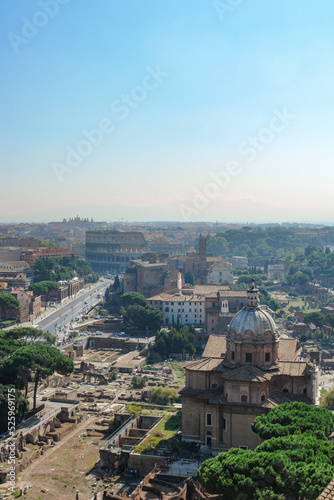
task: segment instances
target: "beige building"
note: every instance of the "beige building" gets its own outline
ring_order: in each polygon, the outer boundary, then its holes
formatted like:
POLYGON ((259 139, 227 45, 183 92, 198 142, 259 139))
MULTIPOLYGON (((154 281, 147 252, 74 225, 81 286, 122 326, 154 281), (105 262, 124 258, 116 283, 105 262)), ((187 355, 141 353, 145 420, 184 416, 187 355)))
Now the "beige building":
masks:
POLYGON ((131 260, 129 268, 125 271, 123 281, 124 293, 131 292, 137 292, 147 297, 149 297, 171 289, 177 287, 177 280, 179 272, 167 262, 167 255, 157 255, 154 251, 143 255, 142 259, 135 259, 131 260))
POLYGON ((161 310, 164 314, 165 324, 170 325, 179 319, 180 323, 184 325, 188 325, 205 326, 207 333, 214 334, 221 334, 225 331, 227 326, 235 313, 245 305, 247 292, 243 290, 236 291, 230 290, 229 286, 208 284, 206 285, 196 285, 192 287, 185 285, 169 291, 152 296, 147 299, 147 304, 154 306, 161 310))
POLYGON ((261 307, 259 301, 259 293, 254 284, 247 293, 246 305, 232 318, 226 338, 221 336, 210 336, 202 358, 186 364, 186 387, 180 391, 182 398, 182 418, 183 440, 198 442, 201 448, 216 454, 233 447, 254 449, 261 441, 258 435, 251 430, 251 424, 256 416, 267 413, 273 408, 281 403, 296 400, 315 404, 318 394, 318 368, 311 363, 297 360, 300 350, 298 339, 281 338, 275 323, 269 312, 261 307))
POLYGON ((227 261, 222 259, 213 263, 208 270, 207 279, 207 283, 212 284, 218 284, 222 282, 226 281, 233 284, 232 264, 228 263, 227 261))

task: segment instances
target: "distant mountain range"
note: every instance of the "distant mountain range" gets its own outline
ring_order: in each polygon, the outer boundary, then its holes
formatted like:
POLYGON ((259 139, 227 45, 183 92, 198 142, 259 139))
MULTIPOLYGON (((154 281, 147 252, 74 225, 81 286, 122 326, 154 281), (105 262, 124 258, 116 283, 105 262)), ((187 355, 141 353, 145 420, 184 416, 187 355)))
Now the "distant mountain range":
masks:
POLYGON ((94 221, 115 221, 119 220, 130 221, 169 221, 192 222, 198 221, 239 222, 243 223, 250 222, 260 223, 273 222, 304 222, 326 224, 333 224, 334 218, 334 213, 312 208, 303 208, 293 209, 289 207, 280 208, 268 205, 261 204, 248 199, 242 199, 237 201, 227 201, 213 200, 208 202, 206 206, 201 209, 194 207, 193 202, 175 202, 157 206, 133 206, 111 205, 107 207, 95 204, 89 204, 75 205, 36 212, 27 212, 9 217, 0 215, 0 222, 4 223, 17 222, 44 222, 57 221, 78 215, 82 217, 93 217, 94 221))

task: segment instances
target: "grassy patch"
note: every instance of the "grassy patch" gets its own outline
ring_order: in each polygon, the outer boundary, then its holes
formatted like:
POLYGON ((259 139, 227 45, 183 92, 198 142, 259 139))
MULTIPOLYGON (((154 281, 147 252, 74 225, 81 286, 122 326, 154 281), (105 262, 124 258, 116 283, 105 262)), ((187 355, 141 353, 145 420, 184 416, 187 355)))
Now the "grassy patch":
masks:
POLYGON ((172 441, 176 438, 177 432, 182 422, 181 414, 179 411, 177 414, 167 415, 163 417, 163 418, 148 437, 144 441, 141 445, 136 447, 135 450, 140 453, 151 452, 155 451, 157 449, 162 445, 167 444, 173 444, 172 441))
POLYGON ((185 371, 183 367, 184 363, 176 362, 172 362, 171 364, 171 368, 172 368, 175 375, 176 376, 178 385, 186 384, 185 383, 185 371))

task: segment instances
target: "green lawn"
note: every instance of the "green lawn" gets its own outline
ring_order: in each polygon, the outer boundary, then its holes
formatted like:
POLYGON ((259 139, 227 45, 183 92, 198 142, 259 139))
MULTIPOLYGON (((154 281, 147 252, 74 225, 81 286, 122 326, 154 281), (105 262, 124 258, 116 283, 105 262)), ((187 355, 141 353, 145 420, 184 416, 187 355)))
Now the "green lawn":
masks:
MULTIPOLYGON (((320 309, 318 308, 312 309, 308 309, 305 302, 302 298, 298 297, 290 297, 287 299, 282 300, 284 302, 287 300, 289 301, 287 305, 282 305, 282 309, 288 314, 290 314, 289 307, 290 309, 291 306, 295 308, 298 307, 304 312, 308 312, 306 313, 317 311, 320 309)), ((276 292, 272 292, 271 295, 275 298, 281 303, 283 302, 278 298, 281 294, 276 292)))
POLYGON ((141 453, 154 450, 158 448, 167 441, 173 440, 177 434, 177 432, 182 422, 181 413, 179 412, 174 415, 167 415, 163 417, 163 418, 141 445, 136 447, 135 450, 141 453))

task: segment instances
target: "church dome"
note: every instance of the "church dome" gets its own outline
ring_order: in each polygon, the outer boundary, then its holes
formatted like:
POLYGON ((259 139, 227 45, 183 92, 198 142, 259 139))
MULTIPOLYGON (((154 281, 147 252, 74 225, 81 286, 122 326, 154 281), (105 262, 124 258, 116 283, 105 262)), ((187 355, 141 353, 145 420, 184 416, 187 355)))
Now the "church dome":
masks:
POLYGON ((247 292, 246 306, 236 314, 231 320, 229 332, 231 337, 251 337, 255 340, 268 335, 274 339, 278 339, 278 329, 273 319, 269 313, 260 307, 259 296, 259 291, 255 285, 255 281, 253 278, 251 287, 247 292))
POLYGON ((268 312, 264 311, 259 307, 255 309, 248 309, 246 306, 234 316, 230 324, 230 329, 234 330, 235 334, 243 336, 247 332, 251 332, 255 336, 263 336, 267 331, 275 335, 278 330, 274 321, 268 312))

